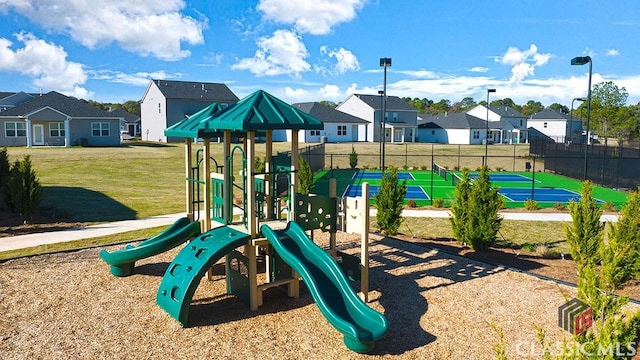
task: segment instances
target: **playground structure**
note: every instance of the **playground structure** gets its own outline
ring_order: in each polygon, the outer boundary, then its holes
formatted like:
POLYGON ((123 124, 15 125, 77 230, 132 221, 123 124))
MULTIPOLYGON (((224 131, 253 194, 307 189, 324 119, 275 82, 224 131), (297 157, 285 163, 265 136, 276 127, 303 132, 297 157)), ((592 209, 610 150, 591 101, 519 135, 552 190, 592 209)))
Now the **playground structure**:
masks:
MULTIPOLYGON (((256 311, 262 303, 262 292, 269 288, 286 286, 289 297, 299 297, 299 279, 303 279, 321 312, 334 327, 344 335, 345 346, 356 352, 368 352, 386 332, 388 327, 385 316, 366 306, 368 290, 368 191, 360 198, 347 198, 340 212, 334 183, 328 197, 297 194, 298 146, 298 131, 303 130, 319 130, 324 127, 321 121, 294 108, 265 92, 257 91, 225 109, 213 104, 165 130, 165 136, 185 138, 185 201, 187 218, 159 235, 167 250, 189 240, 168 267, 158 289, 156 303, 185 327, 187 323, 191 300, 203 276, 219 260, 226 256, 227 293, 235 295, 256 311), (362 238, 361 258, 337 251, 336 239, 339 211, 342 216, 348 231, 360 233, 362 238), (272 130, 287 130, 292 132, 290 161, 286 162, 272 154, 272 130), (255 172, 256 144, 257 133, 265 139, 265 171, 260 173, 255 172), (316 229, 329 232, 330 243, 328 251, 321 249, 306 232, 316 229), (220 163, 210 156, 211 138, 223 141, 223 159, 220 163), (258 285, 257 259, 259 253, 265 253, 266 281, 258 285), (362 290, 358 298, 349 280, 359 280, 362 290), (283 194, 278 191, 278 183, 286 179, 287 189, 283 194), (201 139, 202 147, 194 152, 194 139, 201 139), (232 147, 232 138, 242 139, 242 144, 232 147), (196 228, 198 232, 178 231, 184 227, 196 228), (239 161, 240 165, 236 177, 234 167, 239 161), (177 232, 181 235, 167 236, 177 232)), ((164 247, 157 245, 152 250, 135 252, 132 246, 101 257, 110 264, 113 275, 124 276, 132 274, 134 260, 160 253, 164 247)), ((150 248, 159 241, 150 239, 140 244, 137 248, 150 248)))

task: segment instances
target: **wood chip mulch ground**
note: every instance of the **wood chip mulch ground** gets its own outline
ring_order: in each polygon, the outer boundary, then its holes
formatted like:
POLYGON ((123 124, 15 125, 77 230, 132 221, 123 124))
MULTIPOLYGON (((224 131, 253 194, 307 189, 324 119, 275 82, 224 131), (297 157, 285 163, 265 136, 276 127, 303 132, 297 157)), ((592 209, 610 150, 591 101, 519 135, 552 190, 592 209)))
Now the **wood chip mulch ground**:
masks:
MULTIPOLYGON (((371 234, 370 306, 386 315, 390 330, 370 354, 356 354, 345 348, 341 335, 323 317, 304 287, 300 299, 290 299, 282 289, 270 289, 264 293, 264 305, 254 312, 237 298, 227 295, 222 262, 215 265, 213 282, 203 279, 193 298, 189 326, 184 329, 155 304, 155 296, 164 271, 177 253, 177 249, 137 262, 135 275, 124 278, 113 277, 98 256, 100 248, 11 260, 0 265, 0 359, 348 359, 385 358, 422 359, 494 359, 494 346, 501 341, 493 327, 502 329, 508 354, 511 359, 542 358, 542 350, 537 340, 535 326, 545 329, 552 344, 570 336, 557 326, 557 307, 576 294, 573 287, 498 266, 477 261, 416 242, 371 234)), ((358 253, 359 236, 341 235, 337 244, 346 252, 358 253)), ((327 241, 321 237, 315 237, 320 243, 327 241)), ((123 246, 114 246, 106 249, 115 250, 123 246)))

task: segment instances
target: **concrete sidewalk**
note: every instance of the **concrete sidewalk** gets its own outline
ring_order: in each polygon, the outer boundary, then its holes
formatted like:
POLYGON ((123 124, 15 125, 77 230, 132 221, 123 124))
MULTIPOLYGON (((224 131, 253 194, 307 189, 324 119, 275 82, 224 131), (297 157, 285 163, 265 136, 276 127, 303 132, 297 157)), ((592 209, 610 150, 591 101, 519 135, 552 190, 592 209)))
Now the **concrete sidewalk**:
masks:
MULTIPOLYGON (((111 235, 119 233, 147 228, 170 225, 179 218, 185 216, 185 212, 151 217, 142 219, 120 221, 89 226, 82 228, 60 231, 38 233, 9 237, 0 237, 0 252, 43 245, 111 235)), ((527 221, 571 221, 571 216, 567 213, 510 212, 500 212, 501 216, 505 219, 527 221)), ((402 217, 448 218, 451 213, 447 210, 415 210, 407 209, 402 212, 402 217)), ((602 215, 601 221, 617 221, 617 215, 602 215)), ((370 209, 371 216, 376 216, 376 209, 370 209)))

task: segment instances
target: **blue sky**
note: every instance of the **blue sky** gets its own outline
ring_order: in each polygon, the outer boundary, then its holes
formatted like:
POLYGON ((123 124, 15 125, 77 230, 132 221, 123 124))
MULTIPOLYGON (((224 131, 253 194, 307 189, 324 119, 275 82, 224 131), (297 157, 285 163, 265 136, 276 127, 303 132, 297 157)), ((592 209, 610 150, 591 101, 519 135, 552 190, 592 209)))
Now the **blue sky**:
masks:
POLYGON ((486 98, 486 88, 497 88, 491 99, 510 97, 520 105, 531 99, 549 105, 556 102, 569 106, 573 98, 587 95, 588 66, 570 66, 570 59, 576 56, 592 56, 593 82, 612 81, 629 92, 629 105, 640 102, 640 0, 620 0, 608 2, 597 0, 476 1, 386 0, 193 0, 0 0, 0 91, 58 91, 68 95, 104 102, 121 102, 141 99, 150 79, 161 79, 225 83, 241 98, 260 88, 290 103, 325 100, 340 102, 353 93, 376 94, 383 84, 383 72, 379 65, 379 57, 392 57, 393 63, 387 70, 387 91, 389 95, 458 101, 467 96, 479 101, 486 98))

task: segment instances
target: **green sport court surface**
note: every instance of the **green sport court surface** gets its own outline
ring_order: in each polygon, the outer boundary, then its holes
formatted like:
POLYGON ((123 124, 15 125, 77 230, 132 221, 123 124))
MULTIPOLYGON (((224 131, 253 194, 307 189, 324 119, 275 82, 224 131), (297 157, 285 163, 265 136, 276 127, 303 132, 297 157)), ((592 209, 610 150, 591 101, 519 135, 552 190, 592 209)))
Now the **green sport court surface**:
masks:
MULTIPOLYGON (((490 172, 490 178, 493 186, 497 186, 505 201, 505 208, 524 208, 525 201, 533 198, 542 209, 552 207, 558 203, 567 204, 571 201, 579 201, 582 185, 581 181, 553 174, 537 172, 534 179, 533 172, 490 172)), ((405 200, 414 200, 418 206, 427 206, 432 205, 432 199, 442 199, 448 204, 453 200, 455 187, 452 177, 462 177, 461 173, 448 171, 441 176, 436 172, 425 170, 412 170, 408 171, 400 170, 398 174, 399 181, 406 181, 407 193, 405 200)), ((372 202, 381 182, 382 176, 380 171, 370 170, 334 169, 321 171, 315 177, 314 191, 324 195, 328 194, 328 183, 331 176, 337 180, 337 196, 360 196, 362 182, 370 183, 370 194, 372 202)), ((618 208, 625 204, 627 196, 625 193, 602 187, 594 186, 593 197, 600 203, 610 202, 618 208)), ((470 173, 471 180, 477 178, 478 173, 470 173)))

